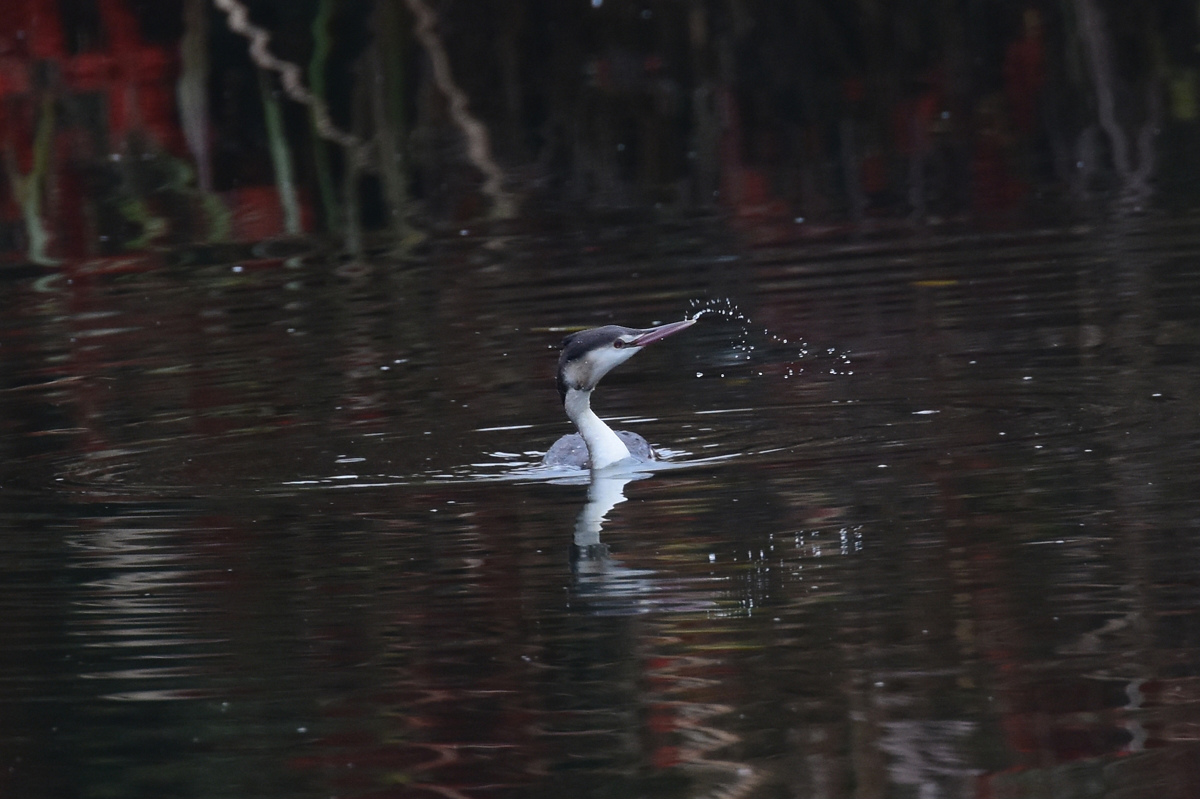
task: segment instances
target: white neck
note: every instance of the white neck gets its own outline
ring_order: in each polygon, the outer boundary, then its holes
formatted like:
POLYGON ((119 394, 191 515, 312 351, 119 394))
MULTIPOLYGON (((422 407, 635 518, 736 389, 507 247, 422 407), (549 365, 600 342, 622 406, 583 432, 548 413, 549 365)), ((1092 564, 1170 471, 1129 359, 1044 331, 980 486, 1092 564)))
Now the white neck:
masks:
POLYGON ((615 432, 590 409, 591 392, 573 389, 567 391, 564 404, 567 415, 575 425, 587 446, 592 469, 600 469, 617 462, 631 457, 629 450, 615 432))

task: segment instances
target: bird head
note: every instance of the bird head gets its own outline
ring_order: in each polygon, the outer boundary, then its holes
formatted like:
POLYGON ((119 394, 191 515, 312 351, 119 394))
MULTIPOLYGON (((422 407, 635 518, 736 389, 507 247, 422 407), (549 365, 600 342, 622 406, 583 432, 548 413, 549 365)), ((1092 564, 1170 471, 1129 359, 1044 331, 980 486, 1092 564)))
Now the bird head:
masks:
POLYGON ((607 373, 630 358, 644 347, 691 326, 697 320, 687 319, 646 329, 636 329, 613 325, 580 331, 564 338, 559 362, 557 379, 560 397, 565 401, 568 390, 586 391, 590 392, 607 373))

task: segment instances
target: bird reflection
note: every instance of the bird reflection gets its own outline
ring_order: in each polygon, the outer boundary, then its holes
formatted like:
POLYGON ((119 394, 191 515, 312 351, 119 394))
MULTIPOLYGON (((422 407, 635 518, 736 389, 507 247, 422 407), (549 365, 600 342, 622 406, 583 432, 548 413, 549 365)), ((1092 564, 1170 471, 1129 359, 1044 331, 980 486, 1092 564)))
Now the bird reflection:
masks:
POLYGON ((592 470, 590 478, 587 501, 577 517, 571 549, 572 591, 572 604, 578 603, 591 612, 606 615, 621 615, 644 612, 650 608, 645 600, 648 594, 655 591, 655 573, 650 570, 632 569, 624 566, 612 556, 607 545, 601 541, 601 530, 610 512, 626 499, 624 488, 630 481, 646 478, 647 474, 611 473, 592 470))
POLYGON ((614 508, 626 500, 625 488, 630 482, 647 478, 651 473, 594 471, 590 475, 587 501, 577 517, 570 553, 572 579, 570 601, 574 608, 596 615, 631 615, 659 611, 681 611, 710 609, 713 603, 710 595, 686 579, 664 575, 654 570, 630 568, 612 555, 608 547, 601 539, 601 532, 614 508))
POLYGON ((610 560, 608 549, 600 540, 601 529, 609 513, 619 504, 625 501, 624 487, 635 478, 643 478, 649 475, 600 473, 594 470, 589 483, 588 498, 577 519, 573 538, 572 561, 575 565, 582 561, 592 561, 603 563, 610 560))
MULTIPOLYGON (((733 711, 732 705, 713 703, 704 694, 719 683, 708 676, 722 667, 721 659, 695 653, 681 654, 663 643, 680 641, 672 631, 671 613, 710 612, 716 604, 710 592, 687 580, 646 569, 633 569, 620 564, 601 540, 601 531, 613 509, 627 499, 624 488, 632 481, 647 478, 650 474, 591 470, 587 501, 577 517, 571 549, 572 580, 570 602, 573 610, 598 619, 584 629, 615 631, 634 635, 638 643, 634 651, 655 652, 645 660, 654 664, 645 681, 655 686, 649 694, 632 693, 623 698, 622 707, 643 705, 655 711, 661 730, 649 732, 651 739, 660 738, 656 754, 669 756, 694 785, 715 788, 702 793, 730 797, 750 796, 760 787, 767 773, 750 763, 717 755, 741 743, 741 736, 720 724, 733 711), (628 617, 652 614, 634 624, 628 617), (674 730, 668 745, 663 729, 674 730)), ((598 649, 588 655, 591 662, 614 662, 612 652, 605 648, 612 637, 594 634, 591 645, 598 649)), ((578 704, 584 708, 597 697, 589 695, 578 704)))

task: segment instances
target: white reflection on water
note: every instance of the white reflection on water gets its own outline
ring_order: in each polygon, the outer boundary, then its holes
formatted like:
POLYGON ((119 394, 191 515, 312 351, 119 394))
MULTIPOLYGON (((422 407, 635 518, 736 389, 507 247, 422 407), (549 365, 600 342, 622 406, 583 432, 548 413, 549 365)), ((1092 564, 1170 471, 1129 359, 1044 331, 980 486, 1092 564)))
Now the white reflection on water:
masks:
POLYGON ((84 530, 66 537, 73 551, 72 568, 87 576, 73 590, 71 635, 83 639, 81 650, 97 652, 94 662, 81 663, 80 679, 104 681, 108 687, 100 691, 101 698, 128 701, 196 698, 195 677, 203 672, 202 663, 219 655, 218 640, 197 636, 193 629, 195 611, 186 597, 187 586, 197 583, 197 573, 186 565, 190 555, 184 545, 177 543, 177 531, 170 528, 132 526, 127 519, 96 519, 84 530), (186 665, 169 665, 181 661, 186 665))

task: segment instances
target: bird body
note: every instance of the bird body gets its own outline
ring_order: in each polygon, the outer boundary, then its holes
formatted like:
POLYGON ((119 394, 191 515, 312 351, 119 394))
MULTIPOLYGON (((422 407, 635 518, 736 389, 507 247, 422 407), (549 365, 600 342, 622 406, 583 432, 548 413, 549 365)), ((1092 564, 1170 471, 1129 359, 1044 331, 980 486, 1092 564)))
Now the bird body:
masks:
POLYGON ((653 450, 642 436, 628 431, 614 431, 590 408, 591 393, 602 377, 646 346, 694 324, 695 318, 646 329, 636 329, 612 325, 578 332, 564 339, 558 370, 557 383, 566 414, 576 426, 578 433, 563 437, 551 447, 542 461, 548 465, 601 469, 626 460, 647 461, 655 459, 653 450))
MULTIPOLYGON (((551 466, 566 466, 576 468, 591 468, 592 461, 584 438, 578 433, 561 436, 546 453, 542 462, 551 466)), ((656 456, 648 441, 637 433, 626 430, 613 431, 625 448, 624 452, 614 451, 615 459, 601 458, 600 462, 615 463, 628 458, 638 462, 647 462, 655 460, 656 456)))

